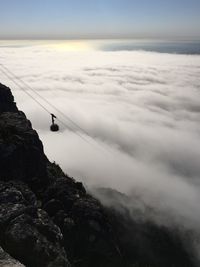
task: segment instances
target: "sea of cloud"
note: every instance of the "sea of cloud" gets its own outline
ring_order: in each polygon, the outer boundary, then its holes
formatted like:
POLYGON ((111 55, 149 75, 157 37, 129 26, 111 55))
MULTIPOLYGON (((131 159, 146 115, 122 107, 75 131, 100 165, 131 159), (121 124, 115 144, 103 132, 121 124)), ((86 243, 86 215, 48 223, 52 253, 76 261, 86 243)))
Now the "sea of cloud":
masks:
MULTIPOLYGON (((61 132, 55 133, 49 132, 50 117, 47 113, 5 76, 1 72, 0 81, 11 88, 19 108, 25 112, 42 139, 47 156, 61 165, 68 174, 82 181, 90 191, 94 187, 109 187, 132 196, 129 207, 134 206, 136 197, 143 203, 154 209, 163 218, 167 218, 163 222, 200 233, 200 77, 200 55, 181 55, 139 51, 124 51, 106 52, 91 48, 72 51, 63 44, 35 44, 20 46, 0 46, 0 61, 53 105, 81 127, 88 133, 90 138, 82 132, 40 99, 38 99, 43 104, 62 121, 66 124, 66 128, 60 123, 61 132)), ((105 204, 110 205, 108 200, 101 199, 105 204)), ((32 93, 27 87, 23 88, 32 93)))

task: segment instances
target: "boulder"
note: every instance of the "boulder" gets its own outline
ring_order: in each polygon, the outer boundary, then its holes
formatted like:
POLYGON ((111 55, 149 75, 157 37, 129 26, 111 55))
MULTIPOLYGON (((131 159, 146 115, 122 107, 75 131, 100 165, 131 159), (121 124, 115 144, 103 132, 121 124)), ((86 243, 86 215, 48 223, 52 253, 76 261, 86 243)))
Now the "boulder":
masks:
POLYGON ((63 236, 58 226, 55 225, 44 210, 38 208, 36 196, 34 194, 23 182, 10 181, 8 182, 0 182, 0 241, 3 248, 11 255, 25 264, 30 267, 42 267, 40 266, 48 267, 51 265, 61 267, 68 267, 70 266, 64 249, 62 244, 63 242, 63 236))

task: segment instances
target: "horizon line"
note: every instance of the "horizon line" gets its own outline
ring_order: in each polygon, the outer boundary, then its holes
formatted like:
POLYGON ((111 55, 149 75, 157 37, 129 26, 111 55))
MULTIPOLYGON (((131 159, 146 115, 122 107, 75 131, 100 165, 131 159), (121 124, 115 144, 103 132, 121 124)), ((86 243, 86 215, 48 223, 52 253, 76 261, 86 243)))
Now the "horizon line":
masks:
POLYGON ((86 37, 70 37, 64 38, 66 37, 58 38, 25 38, 27 37, 21 38, 12 38, 14 37, 8 38, 1 38, 0 36, 0 41, 67 41, 74 40, 81 41, 88 40, 86 41, 93 40, 135 40, 150 40, 169 41, 200 41, 200 37, 171 37, 173 36, 169 37, 120 37, 115 36, 111 37, 92 37, 94 38, 86 37))

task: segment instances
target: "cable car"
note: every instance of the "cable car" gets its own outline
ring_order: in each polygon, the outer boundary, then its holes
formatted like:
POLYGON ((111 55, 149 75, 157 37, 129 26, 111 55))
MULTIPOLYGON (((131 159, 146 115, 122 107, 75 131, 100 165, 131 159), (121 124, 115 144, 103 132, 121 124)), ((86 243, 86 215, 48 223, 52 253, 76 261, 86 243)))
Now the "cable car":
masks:
POLYGON ((52 132, 56 132, 59 131, 59 127, 56 123, 55 125, 55 120, 56 116, 53 114, 51 114, 52 122, 52 126, 51 124, 50 129, 52 132))

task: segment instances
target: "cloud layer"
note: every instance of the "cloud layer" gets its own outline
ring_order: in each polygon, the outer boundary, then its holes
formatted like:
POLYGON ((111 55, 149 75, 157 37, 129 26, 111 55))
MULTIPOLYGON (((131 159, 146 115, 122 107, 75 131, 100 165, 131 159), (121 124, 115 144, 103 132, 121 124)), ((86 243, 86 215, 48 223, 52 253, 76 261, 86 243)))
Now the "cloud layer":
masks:
MULTIPOLYGON (((45 151, 49 158, 59 163, 67 173, 83 181, 90 189, 95 186, 110 187, 131 195, 133 200, 129 205, 136 205, 135 196, 139 197, 140 201, 155 209, 164 218, 169 218, 171 224, 200 232, 200 98, 200 56, 167 54, 139 51, 106 52, 94 50, 76 51, 70 52, 59 46, 43 44, 23 47, 0 47, 0 61, 31 86, 44 97, 88 132, 95 142, 87 136, 83 135, 92 145, 85 142, 75 134, 83 134, 77 129, 70 130, 73 125, 62 116, 58 117, 67 124, 68 128, 61 126, 61 131, 56 134, 49 132, 50 117, 1 73, 1 82, 11 87, 19 108, 23 110, 39 132, 45 147, 45 151)), ((56 110, 51 111, 56 114, 56 110)))

